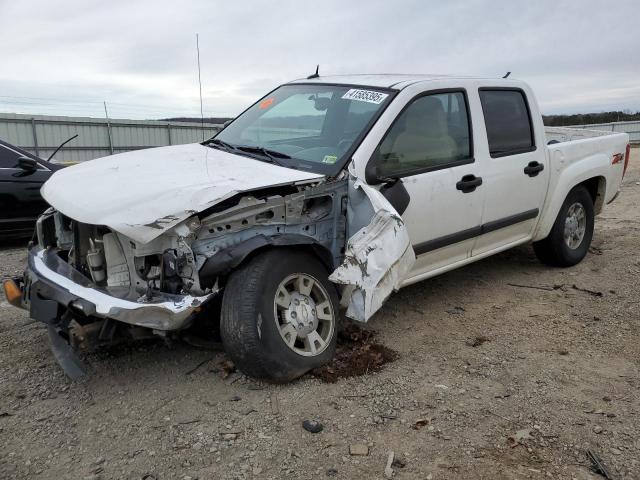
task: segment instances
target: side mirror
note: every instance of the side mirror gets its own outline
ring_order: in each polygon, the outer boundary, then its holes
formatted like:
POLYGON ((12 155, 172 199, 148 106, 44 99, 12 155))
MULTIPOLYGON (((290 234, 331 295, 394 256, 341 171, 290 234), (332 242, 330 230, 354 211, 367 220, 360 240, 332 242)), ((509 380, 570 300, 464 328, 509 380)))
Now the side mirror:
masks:
POLYGON ((22 156, 18 158, 18 167, 26 171, 32 172, 38 169, 38 162, 35 160, 31 158, 23 156, 22 156))
POLYGON ((385 184, 380 188, 380 192, 397 212, 400 216, 404 213, 410 202, 411 198, 402 181, 398 179, 391 179, 391 182, 385 184))
POLYGON ((377 147, 370 158, 365 168, 365 178, 366 182, 370 185, 377 185, 389 182, 391 180, 386 177, 382 171, 381 166, 381 158, 380 147, 377 147))

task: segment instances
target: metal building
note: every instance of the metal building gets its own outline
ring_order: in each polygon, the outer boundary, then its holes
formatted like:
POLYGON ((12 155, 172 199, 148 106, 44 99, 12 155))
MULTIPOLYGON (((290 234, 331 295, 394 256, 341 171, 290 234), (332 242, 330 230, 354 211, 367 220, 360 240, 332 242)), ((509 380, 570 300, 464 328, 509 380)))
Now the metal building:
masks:
POLYGON ((154 147, 197 142, 212 136, 221 129, 221 125, 193 123, 90 118, 82 117, 47 116, 0 113, 0 139, 23 148, 45 159, 49 157, 60 144, 74 135, 79 134, 76 138, 64 146, 54 157, 57 162, 79 162, 127 151, 154 147))
MULTIPOLYGON (((198 142, 211 137, 223 127, 217 124, 178 122, 169 122, 142 120, 107 119, 97 118, 32 115, 0 113, 0 139, 23 148, 45 159, 49 157, 60 144, 74 135, 79 136, 67 144, 53 158, 59 162, 79 162, 127 151, 162 146, 198 142)), ((574 125, 569 128, 590 129, 625 132, 629 133, 632 144, 640 144, 640 121, 628 121, 599 124, 574 125)))

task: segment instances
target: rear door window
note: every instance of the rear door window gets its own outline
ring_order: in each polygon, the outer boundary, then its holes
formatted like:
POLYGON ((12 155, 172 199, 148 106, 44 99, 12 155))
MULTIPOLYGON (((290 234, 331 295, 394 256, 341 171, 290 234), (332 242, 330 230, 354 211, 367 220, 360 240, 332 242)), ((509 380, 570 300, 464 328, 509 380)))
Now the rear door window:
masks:
POLYGON ((524 94, 521 90, 495 89, 480 89, 479 93, 486 127, 490 153, 491 157, 497 157, 516 154, 535 150, 532 125, 528 105, 524 94))

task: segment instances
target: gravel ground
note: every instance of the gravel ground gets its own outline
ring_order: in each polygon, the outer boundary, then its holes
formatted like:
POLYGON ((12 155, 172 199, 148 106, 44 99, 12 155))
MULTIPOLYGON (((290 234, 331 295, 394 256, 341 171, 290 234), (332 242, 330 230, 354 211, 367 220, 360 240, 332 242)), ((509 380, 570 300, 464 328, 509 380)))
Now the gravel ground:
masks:
MULTIPOLYGON (((285 386, 266 385, 236 373, 226 374, 223 354, 180 344, 148 343, 108 349, 90 356, 92 375, 85 383, 74 383, 65 378, 49 351, 45 329, 0 297, 0 478, 229 479, 383 478, 389 452, 394 452, 393 474, 397 479, 512 478, 603 478, 590 472, 585 450, 595 450, 617 478, 640 478, 640 303, 637 287, 640 269, 640 152, 636 150, 620 196, 597 220, 592 252, 578 267, 554 270, 538 263, 528 245, 404 289, 393 296, 367 327, 378 331, 377 340, 398 352, 400 357, 381 371, 328 384, 310 376, 285 386), (301 428, 305 418, 321 421, 324 431, 313 434, 301 428)), ((24 263, 24 249, 8 245, 0 251, 0 275, 20 273, 24 263)))

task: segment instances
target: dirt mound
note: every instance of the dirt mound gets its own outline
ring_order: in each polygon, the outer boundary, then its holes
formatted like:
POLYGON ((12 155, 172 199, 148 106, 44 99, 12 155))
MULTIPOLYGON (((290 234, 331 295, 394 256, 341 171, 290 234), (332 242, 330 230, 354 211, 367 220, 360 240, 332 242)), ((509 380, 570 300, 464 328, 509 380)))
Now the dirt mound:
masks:
POLYGON ((311 374, 329 383, 334 383, 340 378, 359 376, 372 372, 376 372, 382 369, 384 364, 392 362, 398 358, 398 353, 379 343, 373 342, 376 332, 372 330, 366 330, 353 324, 340 331, 338 335, 336 355, 329 364, 313 370, 311 374))

